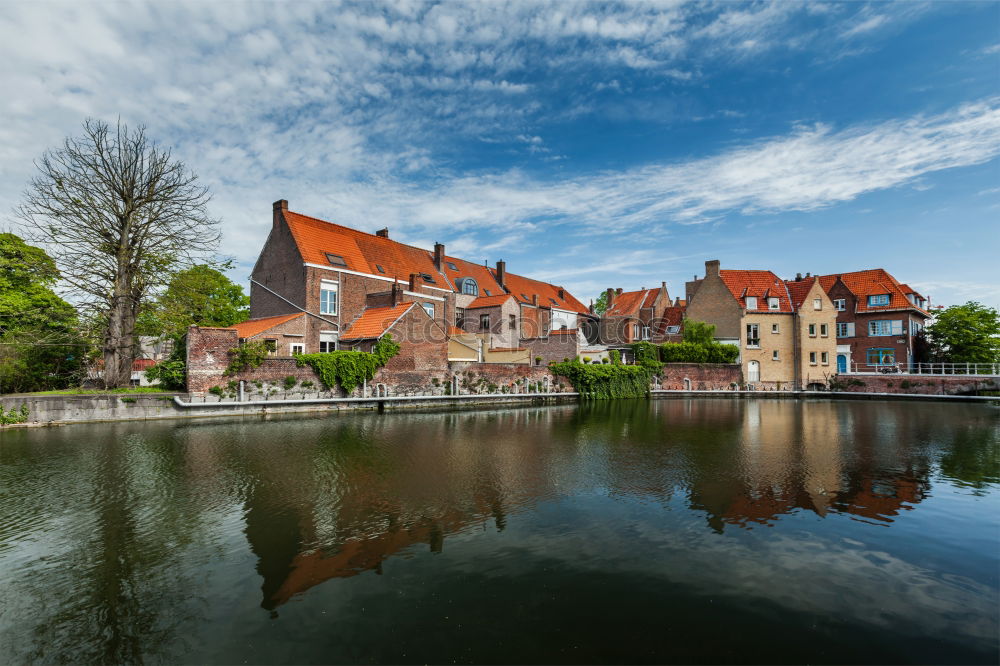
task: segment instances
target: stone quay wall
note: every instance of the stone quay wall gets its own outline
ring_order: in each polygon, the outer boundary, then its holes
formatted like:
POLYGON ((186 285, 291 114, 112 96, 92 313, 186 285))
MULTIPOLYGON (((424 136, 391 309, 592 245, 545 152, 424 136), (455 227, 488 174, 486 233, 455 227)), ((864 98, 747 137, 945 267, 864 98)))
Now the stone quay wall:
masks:
POLYGON ((731 390, 733 385, 742 386, 743 378, 741 365, 736 364, 665 363, 660 375, 660 388, 667 390, 731 390))

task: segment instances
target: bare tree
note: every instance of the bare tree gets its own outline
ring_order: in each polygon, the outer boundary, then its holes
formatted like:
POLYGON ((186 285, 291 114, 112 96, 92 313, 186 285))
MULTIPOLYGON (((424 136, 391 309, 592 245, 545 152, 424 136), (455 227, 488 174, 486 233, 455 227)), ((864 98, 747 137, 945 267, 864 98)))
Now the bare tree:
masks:
POLYGON ((93 307, 103 326, 104 383, 108 388, 128 385, 135 351, 134 328, 140 305, 168 280, 170 272, 193 264, 218 247, 220 222, 209 217, 206 209, 211 194, 181 162, 172 160, 170 150, 161 148, 147 138, 143 126, 132 130, 120 122, 114 129, 101 120, 87 119, 82 137, 66 139, 61 148, 46 152, 36 164, 39 174, 30 181, 23 204, 16 209, 32 240, 45 244, 81 305, 93 307))

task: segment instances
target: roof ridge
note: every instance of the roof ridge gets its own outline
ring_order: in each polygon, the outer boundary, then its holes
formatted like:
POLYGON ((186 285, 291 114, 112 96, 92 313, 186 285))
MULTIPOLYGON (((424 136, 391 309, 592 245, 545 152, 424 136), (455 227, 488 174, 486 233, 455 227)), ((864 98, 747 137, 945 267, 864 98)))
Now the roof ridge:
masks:
POLYGON ((424 248, 412 245, 387 237, 379 236, 375 234, 330 221, 289 210, 285 211, 296 215, 344 229, 351 232, 363 234, 374 238, 378 238, 382 240, 388 241, 426 253, 430 256, 433 256, 433 252, 424 248))

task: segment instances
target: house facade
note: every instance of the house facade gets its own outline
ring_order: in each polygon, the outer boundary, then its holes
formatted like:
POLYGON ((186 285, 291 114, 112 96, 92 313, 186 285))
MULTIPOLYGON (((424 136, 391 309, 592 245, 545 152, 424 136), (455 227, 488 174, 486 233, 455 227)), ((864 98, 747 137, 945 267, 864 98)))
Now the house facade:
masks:
POLYGON ((919 361, 916 339, 930 317, 928 300, 907 285, 899 282, 883 268, 820 276, 819 281, 832 302, 837 313, 836 332, 837 345, 836 366, 838 372, 874 372, 890 368, 906 368, 912 363, 919 361))
POLYGON ((401 356, 422 351, 448 360, 529 363, 536 350, 551 341, 565 354, 587 344, 586 330, 596 335, 596 319, 585 306, 562 287, 508 273, 502 260, 493 268, 446 255, 444 244, 437 243, 432 251, 390 240, 388 228, 371 234, 290 211, 284 199, 273 204, 272 228, 251 275, 251 320, 238 325, 254 335, 240 338, 274 340, 275 354, 315 353, 344 348, 363 349, 373 344, 372 331, 384 336, 393 326, 377 332, 370 322, 386 323, 402 307, 415 304, 423 315, 408 307, 403 315, 406 326, 394 325, 398 333, 405 329, 401 356))
POLYGON ((640 341, 653 341, 655 327, 664 316, 666 310, 671 304, 665 281, 659 288, 651 289, 643 288, 637 291, 625 292, 621 289, 606 289, 606 308, 600 319, 600 340, 603 344, 611 346, 621 346, 640 341))
POLYGON ((773 272, 765 270, 721 270, 719 260, 706 261, 705 277, 686 283, 686 318, 716 325, 716 339, 720 342, 738 345, 745 383, 753 388, 774 389, 804 388, 810 384, 826 383, 826 378, 831 372, 836 345, 833 330, 835 315, 829 300, 822 295, 822 288, 815 282, 790 287, 773 272), (811 309, 818 297, 820 309, 811 309))

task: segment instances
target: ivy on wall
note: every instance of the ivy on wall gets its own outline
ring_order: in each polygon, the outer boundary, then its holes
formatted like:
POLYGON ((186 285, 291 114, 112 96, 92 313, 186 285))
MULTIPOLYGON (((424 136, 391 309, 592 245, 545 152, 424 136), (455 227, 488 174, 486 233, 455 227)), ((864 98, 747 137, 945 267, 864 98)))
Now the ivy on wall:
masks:
POLYGON ((300 355, 295 358, 299 367, 308 365, 314 370, 327 388, 341 387, 345 392, 350 393, 365 381, 371 381, 378 369, 382 367, 393 357, 399 353, 400 347, 392 338, 391 334, 387 334, 375 343, 372 352, 354 351, 339 351, 300 355))
POLYGON ((259 367, 267 357, 269 352, 267 345, 264 341, 251 341, 229 350, 232 357, 224 375, 232 375, 255 368, 259 367))
POLYGON ((637 398, 646 396, 649 391, 651 378, 655 371, 654 367, 647 365, 585 364, 578 360, 556 363, 549 366, 553 374, 566 377, 583 398, 596 399, 637 398))

